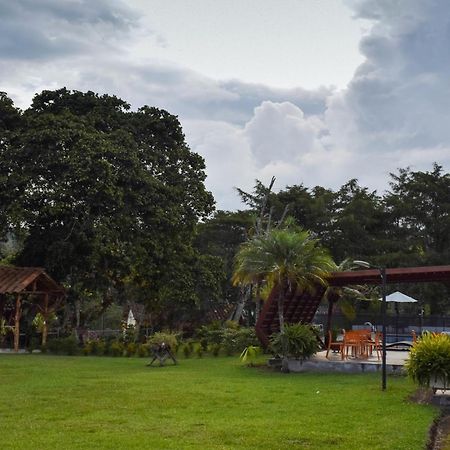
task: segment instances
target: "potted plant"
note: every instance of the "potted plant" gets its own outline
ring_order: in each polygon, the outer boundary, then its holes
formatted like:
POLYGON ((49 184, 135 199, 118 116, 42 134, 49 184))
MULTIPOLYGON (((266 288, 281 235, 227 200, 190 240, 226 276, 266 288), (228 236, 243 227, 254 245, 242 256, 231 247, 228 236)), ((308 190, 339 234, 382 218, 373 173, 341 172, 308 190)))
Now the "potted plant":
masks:
POLYGON ((409 358, 405 365, 408 375, 421 386, 432 387, 433 391, 450 389, 450 336, 446 334, 425 333, 414 345, 411 349, 409 358))
POLYGON ((316 336, 310 325, 300 324, 292 324, 284 326, 284 333, 278 333, 274 335, 271 340, 271 348, 274 353, 285 358, 293 358, 301 361, 300 363, 312 357, 319 350, 319 344, 316 336))

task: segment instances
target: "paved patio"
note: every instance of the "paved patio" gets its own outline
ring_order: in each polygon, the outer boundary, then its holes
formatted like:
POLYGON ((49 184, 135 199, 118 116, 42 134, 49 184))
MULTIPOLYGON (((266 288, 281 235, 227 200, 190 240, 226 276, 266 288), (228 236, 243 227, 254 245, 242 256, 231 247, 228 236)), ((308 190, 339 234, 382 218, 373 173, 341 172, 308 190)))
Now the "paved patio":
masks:
MULTIPOLYGON (((339 354, 330 354, 328 360, 326 357, 326 351, 321 351, 309 360, 302 363, 298 360, 289 360, 289 369, 293 372, 347 372, 351 373, 366 372, 381 372, 381 357, 379 361, 375 355, 365 359, 353 358, 342 360, 339 354)), ((403 369, 405 362, 409 355, 409 351, 399 351, 387 350, 386 369, 388 373, 403 373, 403 369)))

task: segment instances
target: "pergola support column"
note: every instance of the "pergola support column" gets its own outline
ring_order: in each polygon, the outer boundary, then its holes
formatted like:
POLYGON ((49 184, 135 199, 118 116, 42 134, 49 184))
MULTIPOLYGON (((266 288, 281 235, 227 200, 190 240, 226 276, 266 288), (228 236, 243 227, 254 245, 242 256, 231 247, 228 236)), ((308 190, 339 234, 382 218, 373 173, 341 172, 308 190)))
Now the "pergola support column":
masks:
POLYGON ((44 299, 44 306, 43 315, 44 323, 43 321, 42 340, 42 346, 45 346, 47 341, 48 332, 49 312, 49 306, 48 308, 49 302, 49 298, 48 294, 45 294, 44 299))

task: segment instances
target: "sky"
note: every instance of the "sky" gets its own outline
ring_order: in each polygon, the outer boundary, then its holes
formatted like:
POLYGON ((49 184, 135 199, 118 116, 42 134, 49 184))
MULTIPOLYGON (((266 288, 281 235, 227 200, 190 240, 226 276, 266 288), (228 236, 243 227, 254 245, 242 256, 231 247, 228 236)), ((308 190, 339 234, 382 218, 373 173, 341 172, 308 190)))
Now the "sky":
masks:
POLYGON ((146 104, 163 108, 178 116, 191 149, 205 157, 208 189, 214 193, 218 209, 242 209, 235 187, 251 190, 256 178, 267 184, 272 176, 276 176, 276 189, 302 183, 309 188, 318 185, 336 189, 350 179, 357 178, 362 185, 382 192, 389 188, 389 174, 407 166, 414 170, 430 170, 434 161, 450 170, 450 10, 446 0, 45 0, 0 0, 0 91, 4 91, 23 109, 29 105, 34 94, 46 89, 66 88, 118 95, 136 108, 146 104))

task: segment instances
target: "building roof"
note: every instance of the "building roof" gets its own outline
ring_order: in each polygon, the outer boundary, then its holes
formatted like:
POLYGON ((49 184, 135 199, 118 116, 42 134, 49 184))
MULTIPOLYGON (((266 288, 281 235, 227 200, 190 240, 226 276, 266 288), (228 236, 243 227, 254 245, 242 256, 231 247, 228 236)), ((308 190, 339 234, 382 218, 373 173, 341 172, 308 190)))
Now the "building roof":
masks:
POLYGON ((0 266, 0 294, 29 293, 47 293, 64 294, 65 292, 64 288, 58 284, 47 274, 43 268, 31 267, 18 267, 0 266))

